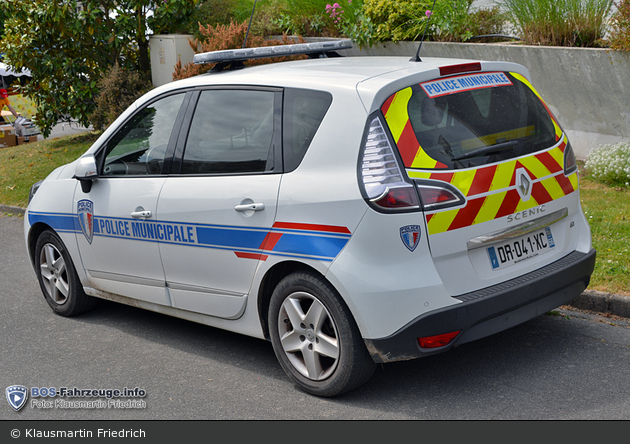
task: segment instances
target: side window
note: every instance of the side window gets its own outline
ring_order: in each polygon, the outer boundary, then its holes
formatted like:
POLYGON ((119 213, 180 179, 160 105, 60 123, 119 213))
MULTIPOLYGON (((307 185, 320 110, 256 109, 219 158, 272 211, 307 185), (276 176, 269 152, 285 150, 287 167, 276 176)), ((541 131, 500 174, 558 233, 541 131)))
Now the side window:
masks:
POLYGON ((274 133, 275 93, 270 91, 234 89, 236 90, 206 90, 201 93, 194 114, 182 159, 182 174, 251 173, 267 171, 269 159, 273 156, 272 143, 274 133))
POLYGON ((318 128, 332 101, 331 94, 319 91, 296 89, 286 89, 284 97, 283 132, 283 150, 284 172, 290 172, 297 168, 304 156, 318 128))
POLYGON ((104 162, 101 176, 139 175, 160 174, 169 140, 185 94, 181 93, 169 96, 152 103, 133 116, 128 122, 124 124, 109 142, 106 149, 104 162))

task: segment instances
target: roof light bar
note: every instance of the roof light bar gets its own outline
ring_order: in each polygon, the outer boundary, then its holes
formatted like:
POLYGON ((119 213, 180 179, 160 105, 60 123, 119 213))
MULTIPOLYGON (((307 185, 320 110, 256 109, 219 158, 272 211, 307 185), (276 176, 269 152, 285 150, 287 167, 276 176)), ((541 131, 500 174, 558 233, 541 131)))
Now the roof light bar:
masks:
POLYGON ((297 55, 317 55, 325 57, 327 52, 352 48, 353 46, 350 40, 340 41, 315 42, 299 44, 284 45, 228 50, 215 51, 197 54, 193 55, 193 64, 199 64, 245 61, 251 59, 277 57, 297 55))

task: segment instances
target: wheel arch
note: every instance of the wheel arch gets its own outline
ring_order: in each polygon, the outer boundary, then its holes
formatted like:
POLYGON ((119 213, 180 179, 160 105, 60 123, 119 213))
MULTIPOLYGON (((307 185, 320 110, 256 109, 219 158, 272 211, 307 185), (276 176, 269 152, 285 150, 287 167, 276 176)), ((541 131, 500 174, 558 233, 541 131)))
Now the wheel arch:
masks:
POLYGON ((324 275, 315 268, 304 263, 295 261, 286 261, 277 264, 268 270, 261 282, 258 293, 258 313, 264 336, 266 340, 270 340, 268 321, 268 313, 271 296, 274 290, 281 280, 290 274, 299 271, 308 271, 319 275, 322 279, 327 280, 324 275))
POLYGON ((47 230, 55 231, 52 227, 47 224, 42 222, 38 222, 30 227, 27 238, 27 246, 30 260, 32 265, 35 266, 35 251, 37 240, 42 233, 47 230))

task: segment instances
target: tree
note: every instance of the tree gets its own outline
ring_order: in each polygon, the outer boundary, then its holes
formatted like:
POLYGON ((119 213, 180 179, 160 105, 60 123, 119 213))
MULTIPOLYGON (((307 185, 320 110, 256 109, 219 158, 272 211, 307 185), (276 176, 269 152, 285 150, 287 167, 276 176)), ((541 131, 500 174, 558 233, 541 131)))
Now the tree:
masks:
POLYGON ((198 0, 162 0, 155 2, 148 0, 29 0, 5 0, 3 4, 5 16, 5 33, 0 49, 5 55, 5 63, 17 71, 27 67, 33 76, 22 92, 36 102, 38 111, 34 119, 46 137, 58 121, 74 119, 86 126, 90 124, 89 117, 94 112, 99 80, 109 69, 117 64, 123 69, 138 71, 146 79, 150 78, 150 68, 148 48, 148 36, 153 28, 163 32, 181 26, 194 10, 198 0))

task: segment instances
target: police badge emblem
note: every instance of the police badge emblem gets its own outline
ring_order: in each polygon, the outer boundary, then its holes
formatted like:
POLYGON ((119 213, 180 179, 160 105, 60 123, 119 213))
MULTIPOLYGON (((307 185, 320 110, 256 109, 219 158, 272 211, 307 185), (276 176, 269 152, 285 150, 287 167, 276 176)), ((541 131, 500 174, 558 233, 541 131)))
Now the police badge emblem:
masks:
POLYGON ((26 403, 28 396, 28 392, 26 387, 18 385, 14 385, 6 388, 6 397, 9 404, 15 411, 19 411, 26 403))
POLYGON ((419 243, 421 235, 421 226, 417 225, 408 225, 400 228, 400 236, 404 245, 412 252, 415 250, 419 243))
POLYGON ((82 231, 86 238, 89 244, 91 244, 93 237, 93 220, 94 216, 93 209, 93 202, 89 200, 82 200, 77 203, 77 213, 79 221, 82 231))

